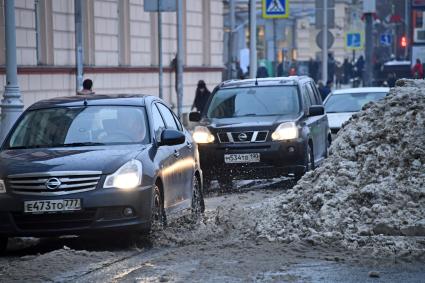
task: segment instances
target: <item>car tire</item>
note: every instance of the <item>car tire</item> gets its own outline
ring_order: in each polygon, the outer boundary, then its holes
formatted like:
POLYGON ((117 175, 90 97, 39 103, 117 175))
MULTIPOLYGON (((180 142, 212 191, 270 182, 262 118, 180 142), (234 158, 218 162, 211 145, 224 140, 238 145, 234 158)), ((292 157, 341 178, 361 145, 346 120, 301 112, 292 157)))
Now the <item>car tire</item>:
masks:
POLYGON ((298 182, 306 172, 313 170, 314 170, 315 166, 314 161, 314 154, 312 146, 311 147, 310 142, 307 146, 306 153, 305 168, 306 168, 304 172, 295 174, 295 182, 298 182))
POLYGON ((154 231, 161 230, 165 228, 167 224, 166 217, 162 195, 159 186, 155 183, 153 190, 152 198, 151 219, 151 232, 154 231))
POLYGON ((0 236, 0 255, 5 253, 5 252, 7 248, 8 241, 8 237, 6 237, 0 236))
POLYGON ((202 192, 201 185, 199 178, 196 176, 193 177, 192 191, 192 195, 191 210, 192 218, 196 221, 198 221, 201 217, 205 209, 204 201, 202 192))

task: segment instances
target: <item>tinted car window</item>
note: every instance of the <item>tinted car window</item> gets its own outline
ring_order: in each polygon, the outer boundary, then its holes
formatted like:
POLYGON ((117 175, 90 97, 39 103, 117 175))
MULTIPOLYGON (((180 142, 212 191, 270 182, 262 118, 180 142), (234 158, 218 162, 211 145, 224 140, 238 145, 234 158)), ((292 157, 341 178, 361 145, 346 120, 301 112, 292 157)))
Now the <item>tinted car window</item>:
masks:
POLYGON ((306 86, 304 86, 306 85, 302 86, 302 90, 303 100, 304 98, 306 108, 308 109, 312 104, 311 98, 309 94, 306 86))
POLYGON ((207 117, 210 118, 224 118, 250 116, 269 116, 290 114, 299 113, 300 109, 297 88, 294 86, 274 86, 270 87, 255 87, 243 88, 221 89, 215 93, 208 108, 207 117))
POLYGON ((15 129, 6 145, 9 148, 55 147, 71 146, 80 144, 85 145, 127 143, 146 143, 149 139, 144 108, 119 106, 89 106, 87 107, 75 107, 43 109, 33 110, 26 113, 15 129))
POLYGON ((166 124, 166 126, 168 129, 172 129, 179 130, 179 127, 178 127, 173 115, 169 109, 165 106, 163 104, 157 103, 158 108, 160 111, 163 117, 166 124))
POLYGON ((310 98, 310 101, 312 105, 317 105, 319 104, 312 89, 310 84, 308 83, 304 86, 307 88, 305 88, 310 98))
POLYGON ((356 112, 360 111, 363 106, 367 103, 371 101, 376 101, 384 97, 387 93, 383 92, 377 93, 352 93, 334 94, 329 97, 325 104, 325 108, 327 113, 350 112, 356 112))
POLYGON ((322 105, 322 101, 320 97, 320 95, 318 91, 315 86, 314 86, 310 83, 308 83, 307 86, 311 94, 315 105, 322 105))

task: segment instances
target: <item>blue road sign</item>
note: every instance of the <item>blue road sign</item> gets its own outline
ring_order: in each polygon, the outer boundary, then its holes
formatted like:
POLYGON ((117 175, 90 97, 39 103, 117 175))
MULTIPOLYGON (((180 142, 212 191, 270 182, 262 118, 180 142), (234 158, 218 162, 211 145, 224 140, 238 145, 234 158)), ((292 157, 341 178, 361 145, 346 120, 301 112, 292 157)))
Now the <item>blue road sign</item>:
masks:
POLYGON ((272 18, 288 18, 289 16, 289 0, 262 0, 262 12, 263 18, 269 19, 272 18))
POLYGON ((346 34, 345 44, 347 49, 360 49, 363 47, 363 43, 362 36, 361 32, 350 32, 346 34))
POLYGON ((386 46, 391 46, 392 42, 392 35, 390 34, 381 34, 380 37, 380 41, 381 45, 386 46))

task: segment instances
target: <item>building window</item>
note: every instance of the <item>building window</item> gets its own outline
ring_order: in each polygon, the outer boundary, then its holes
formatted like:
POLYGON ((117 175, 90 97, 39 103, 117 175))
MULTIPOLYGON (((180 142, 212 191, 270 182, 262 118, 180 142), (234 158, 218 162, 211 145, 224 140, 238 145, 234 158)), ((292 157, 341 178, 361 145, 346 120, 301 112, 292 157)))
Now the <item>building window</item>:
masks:
POLYGON ((126 65, 126 66, 130 65, 130 5, 129 0, 120 0, 118 8, 119 12, 119 65, 126 65))
POLYGON ((202 20, 203 36, 202 40, 203 50, 203 65, 211 65, 211 18, 210 14, 211 10, 211 5, 210 0, 203 0, 202 5, 202 20))
POLYGON ((36 0, 35 3, 35 13, 36 29, 36 33, 37 65, 54 65, 53 34, 53 19, 52 4, 52 0, 36 0))
POLYGON ((5 65, 5 26, 4 7, 4 1, 0 1, 0 65, 5 65))
POLYGON ((89 66, 93 66, 95 63, 95 46, 94 23, 94 0, 85 0, 82 5, 83 5, 82 17, 83 27, 83 49, 84 65, 89 66))

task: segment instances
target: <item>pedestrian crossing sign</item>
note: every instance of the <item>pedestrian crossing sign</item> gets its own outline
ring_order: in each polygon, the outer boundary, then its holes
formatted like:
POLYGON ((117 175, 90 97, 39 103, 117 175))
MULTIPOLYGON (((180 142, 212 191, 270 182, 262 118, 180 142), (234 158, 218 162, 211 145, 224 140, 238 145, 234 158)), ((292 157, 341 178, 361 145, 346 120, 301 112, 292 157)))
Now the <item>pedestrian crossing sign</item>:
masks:
POLYGON ((289 0, 262 0, 262 12, 263 18, 269 19, 276 18, 288 18, 289 16, 289 0))
POLYGON ((363 49, 364 42, 363 41, 363 36, 362 32, 349 32, 345 34, 345 45, 346 49, 355 50, 363 49))

